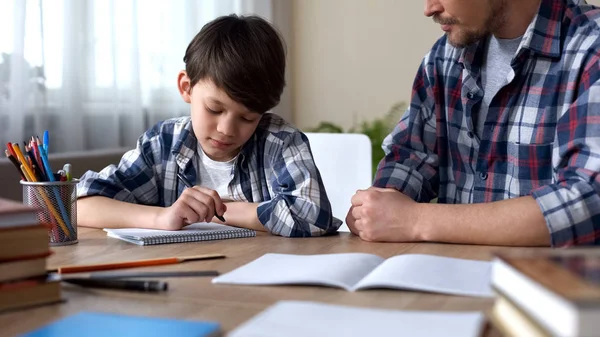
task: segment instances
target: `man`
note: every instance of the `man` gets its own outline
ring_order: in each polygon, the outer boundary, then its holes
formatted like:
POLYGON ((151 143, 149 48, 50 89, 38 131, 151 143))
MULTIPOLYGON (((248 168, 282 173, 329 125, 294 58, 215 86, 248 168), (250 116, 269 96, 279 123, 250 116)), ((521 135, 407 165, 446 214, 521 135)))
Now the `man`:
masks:
POLYGON ((438 40, 423 61, 415 79, 410 107, 395 129, 383 142, 386 155, 379 166, 372 188, 355 193, 346 221, 353 233, 368 241, 427 241, 476 244, 530 246, 600 245, 600 11, 581 0, 426 0, 425 14, 439 24, 446 34, 438 40), (428 203, 437 196, 439 203, 428 203))

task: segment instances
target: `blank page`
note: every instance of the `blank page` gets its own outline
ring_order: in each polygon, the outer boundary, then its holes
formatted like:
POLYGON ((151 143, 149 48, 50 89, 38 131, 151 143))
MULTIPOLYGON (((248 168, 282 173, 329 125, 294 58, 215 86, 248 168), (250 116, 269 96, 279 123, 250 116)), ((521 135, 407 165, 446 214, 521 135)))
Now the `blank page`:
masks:
POLYGON ((308 284, 334 286, 349 290, 361 279, 382 262, 383 258, 372 254, 354 253, 341 254, 303 255, 277 254, 266 254, 255 260, 230 272, 213 279, 212 283, 258 285, 293 284, 308 284))
POLYGON ((493 294, 490 287, 491 275, 491 263, 486 261, 479 261, 420 254, 407 254, 392 257, 386 260, 356 286, 354 290, 369 288, 389 288, 426 291, 460 295, 491 297, 493 294))
POLYGON ((372 336, 385 337, 400 336, 423 337, 476 337, 480 335, 485 317, 479 312, 431 312, 387 310, 342 306, 312 302, 290 301, 281 301, 252 318, 230 333, 229 337, 278 337, 282 336, 291 337, 302 337, 306 336, 317 337, 357 337, 372 336))

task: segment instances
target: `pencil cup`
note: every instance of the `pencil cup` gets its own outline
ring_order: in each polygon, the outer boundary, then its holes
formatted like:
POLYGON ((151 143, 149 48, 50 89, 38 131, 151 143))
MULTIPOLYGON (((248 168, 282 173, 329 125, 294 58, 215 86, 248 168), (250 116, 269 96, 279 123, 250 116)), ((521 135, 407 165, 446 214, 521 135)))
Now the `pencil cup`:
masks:
POLYGON ((23 203, 38 209, 38 219, 40 223, 44 223, 50 225, 49 233, 49 242, 50 246, 58 246, 74 244, 78 242, 77 233, 77 211, 76 206, 77 194, 76 190, 77 178, 70 181, 42 182, 34 182, 20 181, 23 188, 23 203))

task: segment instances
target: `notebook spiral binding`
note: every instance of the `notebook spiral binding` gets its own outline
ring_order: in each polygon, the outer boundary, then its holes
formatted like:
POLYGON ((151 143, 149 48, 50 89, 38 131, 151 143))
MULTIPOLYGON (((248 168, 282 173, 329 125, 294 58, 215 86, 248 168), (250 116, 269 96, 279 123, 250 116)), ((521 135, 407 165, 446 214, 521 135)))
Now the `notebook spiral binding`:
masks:
POLYGON ((188 233, 184 234, 178 234, 166 236, 159 235, 155 236, 150 236, 143 238, 144 244, 149 245, 176 243, 217 240, 252 237, 256 236, 256 232, 248 229, 236 229, 234 230, 228 230, 191 234, 188 233))

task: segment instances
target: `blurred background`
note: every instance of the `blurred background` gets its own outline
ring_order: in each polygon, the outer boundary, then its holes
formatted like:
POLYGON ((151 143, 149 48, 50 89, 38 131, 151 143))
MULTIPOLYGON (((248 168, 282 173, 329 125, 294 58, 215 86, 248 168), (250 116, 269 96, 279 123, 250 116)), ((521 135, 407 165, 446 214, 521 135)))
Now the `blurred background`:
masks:
MULTIPOLYGON (((176 86, 176 73, 184 67, 182 59, 188 43, 204 24, 218 16, 232 13, 260 15, 276 25, 286 40, 288 51, 287 86, 280 105, 273 110, 304 130, 372 132, 378 127, 388 129, 375 122, 396 123, 410 97, 412 81, 421 59, 442 33, 439 26, 423 15, 424 1, 370 0, 46 0, 0 0, 0 143, 20 142, 49 129, 52 137, 51 153, 130 147, 143 132, 159 120, 189 114, 189 107, 180 99, 176 86)), ((600 0, 590 1, 600 5, 600 0)))
POLYGON ((324 122, 330 122, 345 130, 364 122, 383 116, 397 103, 409 100, 412 81, 420 60, 441 33, 439 27, 423 15, 423 1, 357 0, 36 0, 0 0, 0 143, 21 142, 48 129, 52 139, 50 153, 131 147, 143 132, 159 120, 189 114, 189 107, 180 99, 176 86, 176 73, 184 67, 182 59, 187 45, 204 24, 218 16, 232 13, 260 15, 276 25, 286 41, 288 52, 287 86, 280 105, 273 110, 306 131, 324 122))

